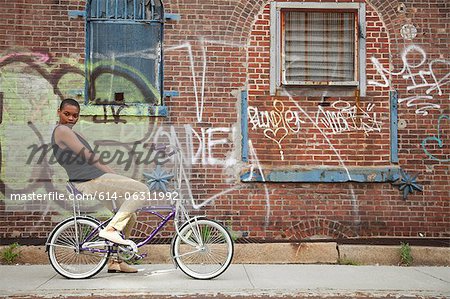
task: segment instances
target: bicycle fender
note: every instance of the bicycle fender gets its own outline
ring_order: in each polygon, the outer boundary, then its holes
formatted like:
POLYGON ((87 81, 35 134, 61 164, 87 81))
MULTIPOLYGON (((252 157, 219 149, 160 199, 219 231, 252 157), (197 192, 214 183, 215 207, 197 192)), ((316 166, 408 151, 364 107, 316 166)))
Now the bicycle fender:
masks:
MULTIPOLYGON (((49 244, 50 240, 53 236, 56 230, 60 227, 66 223, 71 221, 75 219, 75 218, 76 217, 71 217, 64 219, 64 220, 55 226, 48 236, 48 237, 45 244, 45 252, 48 252, 50 244, 49 246, 49 244)), ((87 215, 85 216, 77 216, 76 218, 78 219, 87 219, 95 221, 98 225, 102 224, 95 218, 91 216, 87 215)))

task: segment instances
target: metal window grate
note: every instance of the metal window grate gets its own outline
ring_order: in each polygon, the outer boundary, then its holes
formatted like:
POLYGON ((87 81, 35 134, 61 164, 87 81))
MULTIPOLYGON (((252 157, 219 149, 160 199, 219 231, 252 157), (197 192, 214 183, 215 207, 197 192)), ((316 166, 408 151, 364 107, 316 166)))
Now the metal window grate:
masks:
POLYGON ((163 50, 162 46, 163 40, 164 12, 162 2, 158 0, 91 0, 87 8, 87 39, 86 60, 87 64, 86 101, 97 104, 121 104, 143 103, 155 105, 162 105, 163 83, 163 50))
POLYGON ((116 20, 139 21, 161 21, 163 18, 163 6, 160 0, 92 0, 90 6, 88 18, 91 20, 116 20))

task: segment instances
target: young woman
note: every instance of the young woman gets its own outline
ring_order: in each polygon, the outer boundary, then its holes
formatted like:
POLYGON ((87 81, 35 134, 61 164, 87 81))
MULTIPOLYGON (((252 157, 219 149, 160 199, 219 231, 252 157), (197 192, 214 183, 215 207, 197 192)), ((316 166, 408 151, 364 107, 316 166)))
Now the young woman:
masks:
MULTIPOLYGON (((134 212, 139 208, 142 201, 132 200, 125 200, 125 193, 142 192, 148 193, 148 187, 144 184, 124 176, 116 174, 108 165, 102 164, 98 156, 93 151, 88 142, 79 134, 73 131, 72 129, 79 119, 80 107, 77 101, 70 99, 66 99, 62 101, 58 110, 59 123, 53 132, 51 140, 54 154, 57 161, 66 171, 70 181, 74 183, 78 190, 86 194, 93 194, 97 193, 110 194, 112 198, 116 198, 120 205, 119 209, 107 227, 99 232, 99 236, 118 244, 127 244, 127 241, 123 239, 120 232, 123 232, 126 237, 129 237, 132 228, 136 220, 136 215, 134 212)), ((127 264, 120 261, 111 259, 108 268, 108 272, 118 272, 133 273, 138 271, 127 264)))

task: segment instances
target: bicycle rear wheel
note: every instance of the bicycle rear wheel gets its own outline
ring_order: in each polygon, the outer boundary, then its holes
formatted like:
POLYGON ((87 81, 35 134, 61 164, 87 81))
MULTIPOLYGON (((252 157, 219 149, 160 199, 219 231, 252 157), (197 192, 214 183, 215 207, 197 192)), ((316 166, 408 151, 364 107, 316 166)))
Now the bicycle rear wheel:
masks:
POLYGON ((184 224, 180 229, 180 232, 175 237, 172 243, 172 249, 174 260, 180 269, 187 275, 196 279, 211 279, 217 277, 225 271, 231 263, 233 255, 234 249, 233 243, 230 235, 226 229, 220 224, 214 221, 206 219, 196 219, 184 224))
POLYGON ((98 222, 92 219, 84 217, 77 217, 76 222, 74 218, 67 219, 56 227, 54 232, 49 239, 49 246, 48 255, 52 266, 59 274, 67 278, 74 279, 80 279, 92 277, 102 270, 107 262, 109 254, 107 250, 107 246, 103 239, 98 236, 98 232, 89 237, 94 230, 99 226, 98 222), (89 242, 89 244, 97 244, 84 249, 82 244, 88 244, 84 242, 89 242), (74 228, 77 224, 77 230, 74 228))

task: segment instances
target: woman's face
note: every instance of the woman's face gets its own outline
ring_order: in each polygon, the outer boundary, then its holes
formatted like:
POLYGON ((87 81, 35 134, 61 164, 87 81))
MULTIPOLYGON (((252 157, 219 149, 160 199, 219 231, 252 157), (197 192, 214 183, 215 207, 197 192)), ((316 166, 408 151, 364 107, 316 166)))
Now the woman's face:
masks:
POLYGON ((79 110, 76 106, 70 105, 66 105, 60 110, 58 110, 59 119, 59 123, 67 126, 72 127, 77 123, 79 116, 79 110))

